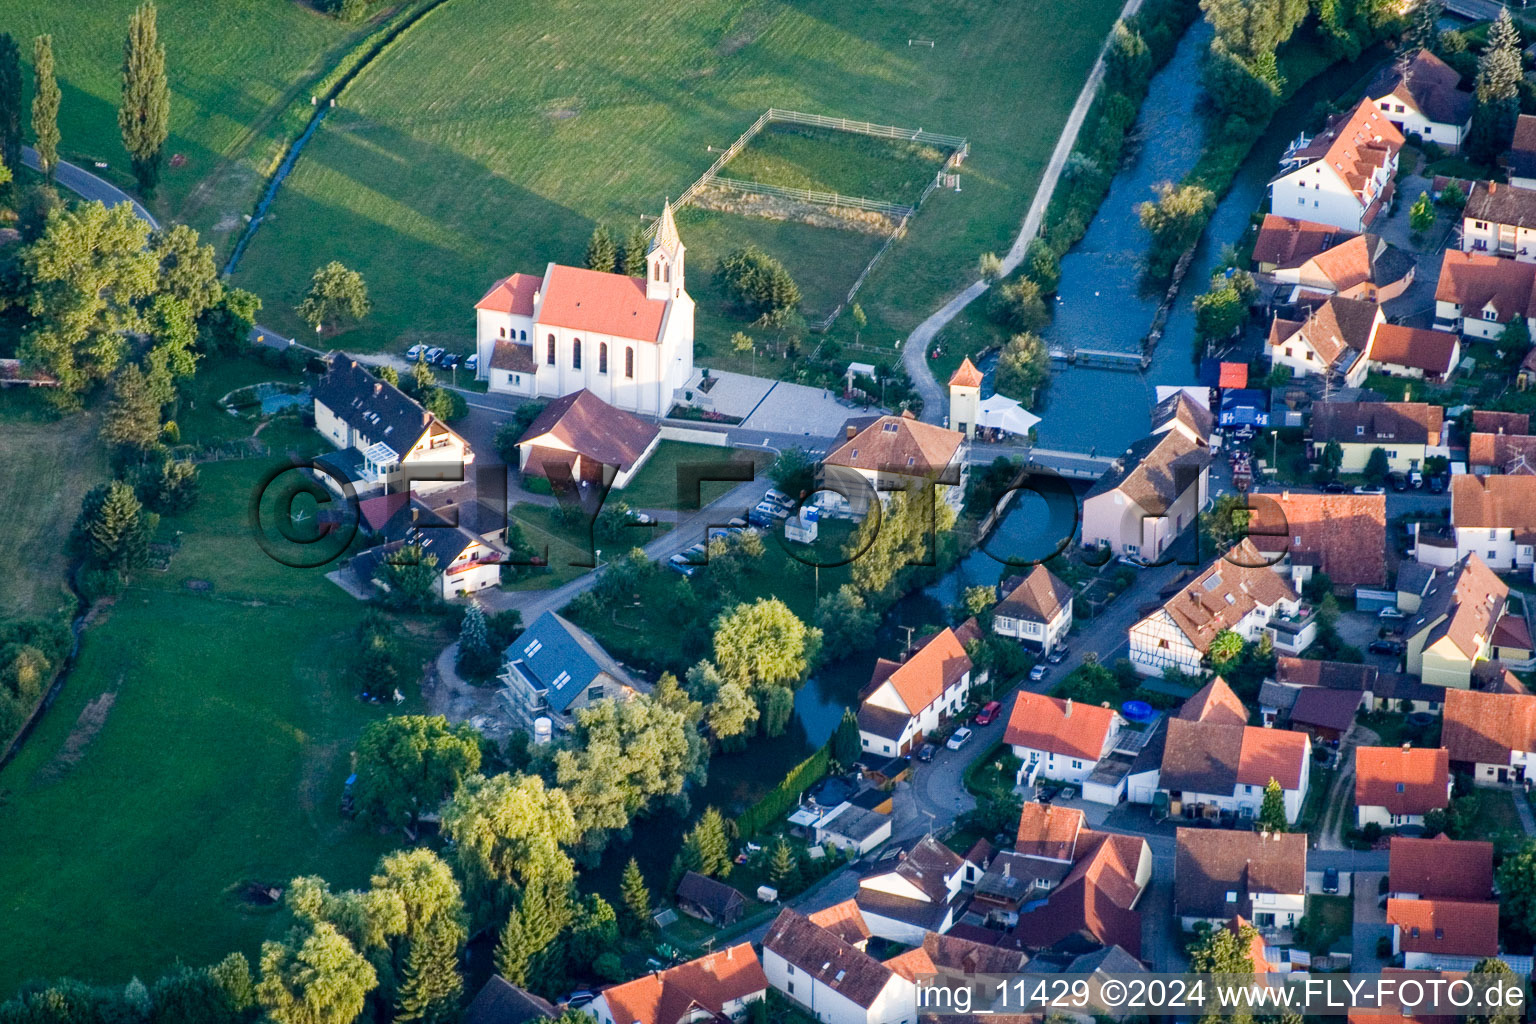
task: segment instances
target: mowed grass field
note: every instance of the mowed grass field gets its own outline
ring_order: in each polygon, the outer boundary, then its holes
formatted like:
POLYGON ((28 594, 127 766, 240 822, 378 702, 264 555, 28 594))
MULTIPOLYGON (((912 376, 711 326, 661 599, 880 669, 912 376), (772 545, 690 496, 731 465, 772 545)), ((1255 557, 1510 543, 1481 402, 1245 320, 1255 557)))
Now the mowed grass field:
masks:
MULTIPOLYGON (((475 301, 495 279, 515 271, 540 272, 549 260, 579 262, 595 222, 607 222, 620 238, 705 171, 717 153, 771 106, 968 136, 974 150, 962 170, 963 192, 935 192, 860 299, 872 322, 864 336, 899 337, 973 277, 979 252, 1006 249, 1022 219, 1044 163, 1120 4, 1114 0, 1084 0, 1067 12, 1047 0, 960 0, 938 6, 921 0, 710 1, 644 6, 564 0, 512 7, 485 0, 449 0, 402 38, 357 81, 306 151, 234 278, 266 299, 263 323, 298 331, 293 309, 316 266, 334 258, 363 272, 375 306, 367 321, 335 342, 359 350, 394 349, 425 338, 468 350, 475 301), (907 45, 911 38, 932 39, 934 48, 907 45)), ((714 268, 696 255, 690 265, 690 289, 714 268)), ((869 190, 838 178, 839 187, 862 195, 869 190)))
MULTIPOLYGON (((158 0, 158 24, 172 90, 171 135, 165 147, 167 158, 180 155, 185 163, 167 168, 153 207, 158 214, 194 224, 209 241, 222 242, 253 205, 262 184, 261 175, 276 159, 281 145, 275 117, 365 29, 346 25, 292 0, 158 0)), ((40 33, 51 33, 62 95, 60 115, 61 154, 126 187, 133 183, 116 118, 121 95, 122 50, 127 21, 139 0, 80 0, 76 2, 0 1, 0 28, 19 40, 29 103, 32 87, 32 38, 40 33), (106 161, 107 170, 90 167, 93 161, 106 161)))
POLYGON ((766 126, 721 172, 723 176, 765 184, 827 192, 904 204, 913 204, 949 154, 933 146, 776 121, 766 126))

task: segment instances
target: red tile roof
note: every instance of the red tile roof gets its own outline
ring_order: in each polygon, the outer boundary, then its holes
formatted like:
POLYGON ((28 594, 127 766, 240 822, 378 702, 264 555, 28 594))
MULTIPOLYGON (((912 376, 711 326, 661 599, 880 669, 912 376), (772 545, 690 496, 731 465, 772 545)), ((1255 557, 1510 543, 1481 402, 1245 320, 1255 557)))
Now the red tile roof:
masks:
POLYGON ((1536 475, 1491 475, 1461 474, 1452 478, 1451 493, 1451 522, 1458 529, 1511 529, 1517 543, 1531 543, 1536 537, 1536 475))
POLYGON ((1043 564, 1035 566, 1025 577, 1012 577, 1003 584, 1006 594, 993 609, 995 614, 1049 625, 1073 600, 1073 589, 1053 574, 1043 564))
POLYGON ((1282 550, 1295 562, 1317 566, 1338 587, 1353 590, 1355 586, 1380 587, 1385 584, 1386 532, 1385 496, 1286 493, 1253 495, 1248 504, 1254 509, 1250 516, 1249 537, 1259 551, 1278 556, 1282 550))
POLYGON ((1024 855, 1062 861, 1074 861, 1077 839, 1084 828, 1085 816, 1081 810, 1029 801, 1023 804, 1014 851, 1024 855))
POLYGON ((1248 384, 1248 363, 1221 362, 1219 370, 1218 386, 1222 388, 1233 388, 1237 389, 1246 388, 1248 384))
MULTIPOLYGON (((1388 164, 1405 142, 1401 133, 1367 97, 1348 115, 1337 119, 1315 137, 1304 153, 1324 164, 1354 192, 1360 193, 1374 173, 1388 164)), ((1388 194, 1391 179, 1367 204, 1374 207, 1388 194)))
POLYGON ((1530 415, 1525 413, 1484 410, 1473 410, 1472 415, 1472 431, 1499 434, 1527 435, 1530 431, 1530 415))
POLYGON ((916 715, 942 697, 946 689, 961 679, 973 667, 953 629, 947 628, 927 639, 886 678, 911 714, 916 715))
POLYGON ((1536 474, 1536 437, 1484 432, 1473 432, 1468 438, 1468 462, 1472 467, 1489 469, 1495 472, 1510 475, 1527 475, 1536 474))
POLYGON ((646 298, 646 280, 556 264, 549 267, 547 288, 539 310, 539 324, 625 338, 649 341, 659 340, 667 304, 665 300, 646 298))
POLYGON ((978 387, 983 383, 983 373, 966 356, 949 381, 949 386, 978 387))
POLYGON ((1250 539, 1245 538, 1232 548, 1229 552, 1183 586, 1179 592, 1162 606, 1162 611, 1172 618, 1194 647, 1203 653, 1217 634, 1235 625, 1258 607, 1272 608, 1283 600, 1296 601, 1298 596, 1255 547, 1250 539))
POLYGON ((1355 753, 1357 806, 1384 806, 1391 815, 1422 815, 1431 810, 1444 808, 1448 805, 1449 765, 1448 752, 1443 748, 1357 747, 1355 753))
POLYGON ((1293 790, 1299 789, 1304 762, 1310 753, 1310 738, 1304 733, 1286 730, 1247 726, 1244 730, 1236 782, 1243 785, 1266 786, 1271 779, 1277 780, 1284 789, 1293 790))
POLYGON ((1465 252, 1451 248, 1445 251, 1435 296, 1437 300, 1461 305, 1463 316, 1481 320, 1481 311, 1491 303, 1499 323, 1508 323, 1515 315, 1536 316, 1536 265, 1476 252, 1465 252))
POLYGON ((1112 709, 1020 691, 1013 707, 1005 734, 1005 743, 1097 762, 1117 715, 1112 709))
POLYGON ((1447 376, 1454 368, 1454 360, 1458 347, 1458 337, 1452 332, 1407 327, 1391 323, 1379 325, 1371 351, 1372 362, 1418 369, 1431 376, 1447 376))
POLYGON ((845 441, 824 458, 824 465, 853 468, 873 472, 893 472, 913 476, 925 476, 941 472, 951 463, 965 439, 964 434, 906 416, 889 415, 873 418, 854 419, 845 425, 845 441))
POLYGON ((1191 721, 1202 721, 1243 726, 1247 725, 1248 713, 1241 700, 1231 688, 1220 676, 1216 676, 1182 704, 1177 713, 1178 718, 1191 721))
POLYGON ((517 273, 496 282, 476 304, 475 308, 489 311, 531 316, 534 311, 534 297, 542 283, 542 278, 532 274, 517 273))
POLYGON ((1272 264, 1281 269, 1297 267, 1342 240, 1353 237, 1351 233, 1331 225, 1285 217, 1272 213, 1265 216, 1256 239, 1253 255, 1254 264, 1272 264))
POLYGON ((601 993, 614 1020, 637 1024, 676 1024, 698 1010, 725 1017, 724 1005, 754 994, 765 993, 769 983, 751 943, 743 943, 654 974, 648 974, 634 980, 607 988, 601 993))
POLYGON ((1462 956, 1485 957, 1496 955, 1499 951, 1498 930, 1499 907, 1497 903, 1422 899, 1412 900, 1389 898, 1387 908, 1387 923, 1399 927, 1399 948, 1405 952, 1462 956))
POLYGON ((846 943, 857 946, 871 937, 871 933, 855 899, 850 898, 842 902, 807 915, 811 922, 836 935, 846 943))
POLYGON ((659 435, 659 428, 654 424, 608 404, 585 388, 550 402, 524 433, 518 445, 535 444, 541 438, 548 436, 558 440, 587 459, 625 471, 632 469, 659 435))
POLYGON ((1493 843, 1483 841, 1456 841, 1442 835, 1433 839, 1402 837, 1393 837, 1389 843, 1389 892, 1409 894, 1428 899, 1487 900, 1493 890, 1493 843))
POLYGON ((1448 688, 1443 709, 1442 745, 1449 751, 1450 760, 1458 762, 1508 765, 1512 751, 1536 752, 1536 694, 1488 693, 1448 688))

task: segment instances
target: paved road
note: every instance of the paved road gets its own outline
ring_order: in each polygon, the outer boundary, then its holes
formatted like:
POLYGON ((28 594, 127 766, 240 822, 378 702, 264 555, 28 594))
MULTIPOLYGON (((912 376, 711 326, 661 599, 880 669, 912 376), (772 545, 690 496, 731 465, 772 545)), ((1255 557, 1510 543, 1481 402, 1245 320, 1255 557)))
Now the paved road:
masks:
MULTIPOLYGON (((1039 232, 1044 216, 1069 156, 1105 73, 1105 59, 1110 37, 1105 42, 1062 130, 1016 238, 1002 262, 1003 274, 1012 273, 1022 261, 1029 244, 1039 232)), ((987 281, 977 280, 921 323, 906 339, 902 353, 904 368, 924 402, 923 419, 933 423, 945 423, 948 407, 947 394, 930 369, 927 358, 929 345, 943 327, 988 289, 987 281)), ((1140 8, 1142 0, 1127 0, 1119 17, 1128 18, 1140 8)))
MULTIPOLYGON (((155 217, 140 203, 118 187, 79 166, 61 160, 55 172, 56 183, 88 200, 99 201, 110 207, 125 202, 130 203, 136 215, 147 222, 152 229, 158 229, 159 224, 155 217)), ((36 150, 31 147, 23 147, 22 161, 25 166, 33 170, 41 170, 36 150)))

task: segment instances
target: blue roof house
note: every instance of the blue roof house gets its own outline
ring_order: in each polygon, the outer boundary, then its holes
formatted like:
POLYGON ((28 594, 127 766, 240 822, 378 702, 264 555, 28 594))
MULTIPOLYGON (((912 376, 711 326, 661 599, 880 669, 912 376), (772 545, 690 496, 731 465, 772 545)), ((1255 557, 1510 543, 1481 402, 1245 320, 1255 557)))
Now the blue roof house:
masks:
POLYGON ((598 700, 648 692, 649 687, 633 678, 590 634, 556 613, 544 612, 504 652, 501 696, 515 717, 529 726, 539 717, 549 717, 557 728, 569 728, 573 712, 598 700))

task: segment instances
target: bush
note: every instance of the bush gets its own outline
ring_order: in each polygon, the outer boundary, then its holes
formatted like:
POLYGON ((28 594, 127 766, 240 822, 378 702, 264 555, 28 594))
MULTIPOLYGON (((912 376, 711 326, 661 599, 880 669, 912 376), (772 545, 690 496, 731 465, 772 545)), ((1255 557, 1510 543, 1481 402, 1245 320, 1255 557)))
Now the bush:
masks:
POLYGON ((788 323, 801 301, 800 291, 784 266, 777 259, 755 246, 747 246, 728 253, 720 259, 717 274, 730 299, 738 305, 756 314, 762 323, 781 326, 788 323))

